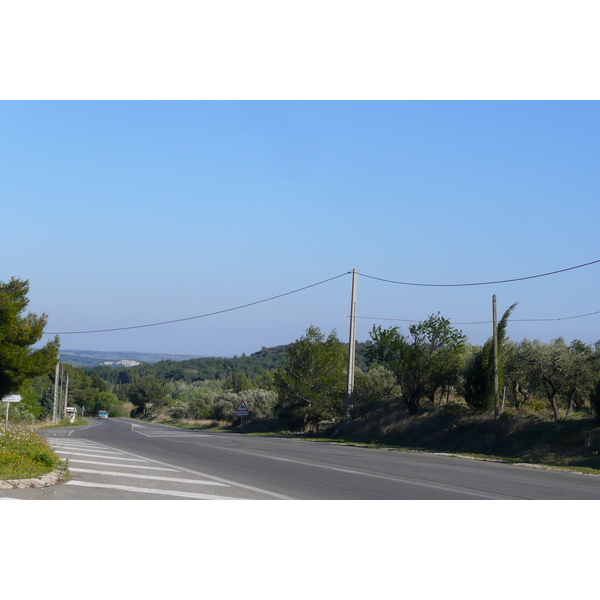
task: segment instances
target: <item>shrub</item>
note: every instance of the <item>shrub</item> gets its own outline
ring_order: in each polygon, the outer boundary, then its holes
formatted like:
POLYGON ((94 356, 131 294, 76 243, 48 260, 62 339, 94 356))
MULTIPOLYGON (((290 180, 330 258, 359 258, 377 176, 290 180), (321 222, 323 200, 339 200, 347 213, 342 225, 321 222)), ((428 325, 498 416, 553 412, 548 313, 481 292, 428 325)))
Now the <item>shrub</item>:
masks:
POLYGON ((237 393, 233 392, 225 392, 216 398, 215 413, 216 418, 230 421, 234 421, 238 416, 234 413, 241 401, 244 401, 249 410, 249 418, 261 417, 261 418, 273 416, 278 397, 276 392, 268 390, 254 389, 256 390, 245 390, 237 393))
POLYGON ((28 478, 41 476, 53 470, 59 464, 59 458, 44 439, 29 428, 22 425, 11 425, 4 431, 0 431, 0 480, 7 479, 28 478))

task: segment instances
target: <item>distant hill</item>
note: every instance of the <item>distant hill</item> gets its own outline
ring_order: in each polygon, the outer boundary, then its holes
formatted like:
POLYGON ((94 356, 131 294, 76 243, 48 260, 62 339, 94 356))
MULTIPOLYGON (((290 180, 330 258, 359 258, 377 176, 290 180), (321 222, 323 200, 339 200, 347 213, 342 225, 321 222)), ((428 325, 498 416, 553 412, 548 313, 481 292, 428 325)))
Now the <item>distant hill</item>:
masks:
MULTIPOLYGON (((140 360, 144 357, 157 357, 163 355, 146 355, 138 353, 87 353, 95 355, 89 358, 100 361, 99 363, 77 366, 84 366, 88 375, 94 374, 111 383, 128 383, 132 378, 150 375, 164 381, 184 381, 189 382, 207 380, 223 380, 242 374, 253 380, 276 370, 282 366, 287 353, 288 344, 268 348, 264 347, 257 352, 248 355, 236 356, 232 358, 210 357, 187 358, 181 355, 174 358, 155 359, 151 364, 148 360, 137 366, 124 366, 116 363, 120 360, 140 360), (115 364, 104 365, 107 360, 115 364)), ((357 367, 366 371, 364 353, 365 345, 358 342, 356 358, 357 367)))
MULTIPOLYGON (((148 363, 153 364, 164 360, 177 361, 183 361, 201 357, 197 355, 152 354, 148 353, 113 351, 98 351, 76 350, 61 350, 60 356, 61 362, 80 367, 92 367, 101 365, 107 362, 117 363, 120 361, 135 361, 141 363, 148 363)), ((122 367, 122 363, 114 365, 122 367)))

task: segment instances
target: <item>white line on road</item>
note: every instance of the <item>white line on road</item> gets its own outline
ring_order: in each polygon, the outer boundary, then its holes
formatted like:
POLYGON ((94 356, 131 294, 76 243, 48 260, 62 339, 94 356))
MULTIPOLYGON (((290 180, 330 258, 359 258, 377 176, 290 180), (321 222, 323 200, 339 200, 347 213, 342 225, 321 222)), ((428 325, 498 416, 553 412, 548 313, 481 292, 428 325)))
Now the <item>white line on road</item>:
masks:
POLYGON ((146 437, 154 438, 173 437, 179 438, 180 437, 211 437, 210 435, 204 434, 184 433, 172 432, 166 432, 158 431, 155 433, 148 433, 135 430, 134 432, 142 435, 146 437))
POLYGON ((231 487, 222 483, 212 481, 198 480, 179 478, 156 476, 129 473, 97 470, 72 467, 68 469, 72 472, 78 472, 98 474, 114 476, 118 476, 148 480, 152 480, 173 482, 215 486, 224 487, 231 487))
MULTIPOLYGON (((210 475, 194 470, 182 467, 154 459, 145 459, 139 462, 151 462, 155 464, 171 468, 166 470, 172 470, 178 472, 183 472, 213 480, 235 487, 259 493, 268 496, 284 500, 293 500, 292 497, 282 494, 251 486, 223 478, 210 475)), ((138 469, 152 468, 125 464, 120 465, 81 460, 69 458, 69 464, 73 462, 82 462, 90 464, 102 464, 108 466, 115 466, 130 467, 138 469)), ((135 456, 141 459, 145 457, 129 452, 123 451, 123 453, 131 456, 135 456)), ((102 444, 97 445, 110 449, 112 447, 102 444)), ((98 457, 101 458, 108 458, 106 457, 98 457)))
POLYGON ((176 472, 181 472, 176 469, 164 467, 145 466, 135 465, 119 464, 103 462, 77 459, 69 459, 69 464, 74 463, 80 463, 97 465, 108 466, 120 467, 125 468, 129 467, 137 469, 154 470, 158 470, 176 472))
POLYGON ((439 490, 476 497, 490 499, 505 499, 504 495, 492 492, 487 493, 483 492, 472 491, 459 485, 455 486, 451 484, 438 484, 428 483, 407 477, 397 476, 387 476, 369 472, 343 468, 324 464, 320 464, 294 459, 283 458, 245 450, 222 447, 218 449, 245 454, 247 456, 251 455, 282 462, 287 462, 309 467, 322 469, 354 475, 391 481, 403 484, 429 488, 439 490))
POLYGON ((72 485, 86 487, 101 488, 119 490, 133 492, 172 496, 208 500, 242 500, 242 498, 235 498, 223 496, 219 496, 204 494, 189 492, 183 492, 172 490, 164 490, 145 488, 141 488, 130 486, 126 486, 110 484, 100 484, 88 482, 75 481, 71 480, 64 485, 72 485))
MULTIPOLYGON (((95 452, 105 454, 122 455, 122 452, 116 451, 110 451, 102 450, 94 448, 86 447, 65 447, 61 446, 59 447, 55 447, 55 450, 59 451, 63 451, 67 452, 73 450, 86 450, 91 452, 95 452)), ((70 453, 75 454, 75 451, 70 453)), ((109 458, 109 456, 106 457, 109 458)))
POLYGON ((130 458, 122 458, 115 456, 106 456, 76 452, 65 452, 70 456, 84 456, 96 458, 109 458, 113 460, 124 460, 138 462, 149 462, 146 460, 130 458))

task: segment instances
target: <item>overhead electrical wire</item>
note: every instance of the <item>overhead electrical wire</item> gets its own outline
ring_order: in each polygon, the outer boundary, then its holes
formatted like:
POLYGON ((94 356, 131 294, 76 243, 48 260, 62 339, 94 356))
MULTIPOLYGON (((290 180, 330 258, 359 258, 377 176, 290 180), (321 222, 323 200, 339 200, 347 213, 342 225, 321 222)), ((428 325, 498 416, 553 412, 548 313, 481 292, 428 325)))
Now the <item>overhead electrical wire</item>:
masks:
POLYGON ((352 272, 346 272, 341 274, 319 282, 309 285, 284 293, 257 301, 234 307, 222 310, 195 316, 141 325, 115 328, 81 331, 53 332, 46 333, 46 335, 59 335, 82 334, 109 332, 128 330, 151 327, 175 323, 197 319, 238 310, 296 293, 310 288, 315 287, 349 274, 352 272))
POLYGON ((357 273, 360 275, 372 279, 394 284, 410 286, 437 287, 456 287, 479 286, 514 282, 549 276, 568 271, 577 269, 594 264, 600 263, 600 259, 597 260, 571 267, 550 272, 531 276, 494 281, 468 283, 446 284, 437 284, 415 283, 396 281, 376 277, 362 273, 357 273))
MULTIPOLYGON (((526 319, 514 319, 510 318, 509 321, 514 322, 541 322, 558 321, 574 319, 600 314, 600 311, 593 312, 574 316, 558 318, 548 318, 526 319)), ((418 323, 418 320, 408 319, 386 318, 361 316, 357 316, 354 318, 363 319, 367 319, 377 321, 396 321, 403 322, 418 323)), ((469 325, 490 324, 494 321, 488 320, 490 321, 466 322, 452 322, 451 325, 469 325)))
MULTIPOLYGON (((159 326, 203 318, 234 311, 270 301, 320 285, 352 273, 351 270, 322 281, 271 297, 230 308, 203 314, 195 316, 140 325, 92 330, 56 332, 44 332, 44 335, 66 335, 98 333, 129 330, 159 326)), ((358 275, 371 279, 399 285, 430 287, 457 287, 490 285, 521 281, 553 275, 600 263, 600 259, 590 262, 563 269, 531 276, 494 281, 453 284, 433 284, 396 281, 373 276, 359 272, 358 275)), ((528 321, 547 321, 572 319, 599 314, 595 312, 561 319, 533 319, 528 321)), ((412 321, 404 319, 377 319, 382 320, 412 321)), ((462 323, 462 325, 487 323, 485 322, 477 323, 462 323)), ((356 317, 373 319, 372 317, 356 317)))

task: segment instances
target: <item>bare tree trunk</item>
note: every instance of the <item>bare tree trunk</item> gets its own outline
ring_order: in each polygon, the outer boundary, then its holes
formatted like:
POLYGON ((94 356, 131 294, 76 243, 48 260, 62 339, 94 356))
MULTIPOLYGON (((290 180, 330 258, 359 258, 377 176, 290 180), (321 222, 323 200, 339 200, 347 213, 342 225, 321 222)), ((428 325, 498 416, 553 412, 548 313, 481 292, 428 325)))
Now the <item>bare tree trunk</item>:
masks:
POLYGON ((558 405, 554 395, 549 400, 550 403, 553 410, 555 420, 560 420, 560 415, 558 405))

